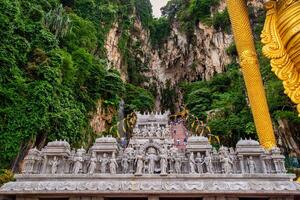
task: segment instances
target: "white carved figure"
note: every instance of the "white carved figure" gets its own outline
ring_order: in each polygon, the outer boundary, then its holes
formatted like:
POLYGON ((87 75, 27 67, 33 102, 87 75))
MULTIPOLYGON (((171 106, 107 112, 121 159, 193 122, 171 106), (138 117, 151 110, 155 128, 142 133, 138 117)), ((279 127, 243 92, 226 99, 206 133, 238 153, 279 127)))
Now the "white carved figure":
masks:
POLYGON ((155 163, 157 160, 156 149, 152 147, 151 146, 148 150, 148 155, 146 159, 147 159, 148 163, 148 173, 150 174, 154 174, 155 170, 155 163))
POLYGON ((146 125, 144 127, 143 125, 142 131, 142 135, 143 137, 147 137, 148 135, 148 129, 146 125))
POLYGON ((204 161, 203 157, 202 157, 200 152, 197 152, 197 155, 195 159, 196 164, 198 173, 201 174, 203 173, 203 165, 204 161))
POLYGON ((28 174, 32 173, 34 168, 35 160, 33 160, 28 154, 24 160, 24 168, 22 172, 22 173, 27 174, 28 174))
POLYGON ((223 164, 223 172, 226 174, 230 174, 232 171, 231 167, 233 163, 232 162, 230 158, 227 153, 223 153, 225 154, 221 155, 221 161, 223 164))
POLYGON ((136 157, 136 171, 135 175, 142 175, 144 165, 143 156, 142 152, 139 152, 136 157))
POLYGON ((166 175, 167 173, 167 162, 168 164, 167 159, 168 155, 167 157, 167 151, 165 150, 163 150, 162 155, 160 157, 160 161, 161 175, 166 175))
POLYGON ((168 125, 170 124, 166 125, 165 132, 165 137, 169 137, 170 135, 170 125, 168 125))
POLYGON ((107 166, 109 162, 108 155, 109 154, 105 153, 104 152, 103 157, 100 161, 101 162, 100 167, 100 172, 102 173, 106 173, 107 166))
POLYGON ((210 155, 209 151, 206 151, 206 155, 204 159, 205 166, 206 166, 207 173, 213 173, 213 168, 211 155, 210 155))
POLYGON ((161 130, 161 134, 162 138, 165 138, 166 136, 166 130, 164 126, 161 130))
POLYGON ((250 174, 254 174, 255 172, 256 164, 255 166, 255 161, 254 161, 252 156, 251 155, 248 159, 248 163, 249 171, 250 174))
POLYGON ((230 155, 229 156, 232 162, 232 169, 233 173, 237 173, 238 169, 237 171, 237 157, 235 153, 233 148, 228 149, 230 150, 230 155))
POLYGON ((122 158, 121 163, 122 169, 124 174, 125 172, 125 174, 128 173, 129 167, 129 159, 127 154, 125 153, 122 158))
POLYGON ((57 172, 58 166, 60 162, 57 158, 58 157, 54 156, 53 160, 51 160, 49 164, 51 165, 51 174, 56 174, 57 172))
POLYGON ((77 154, 74 159, 74 166, 73 173, 76 174, 80 173, 82 170, 83 164, 82 166, 83 160, 82 156, 77 150, 77 154))
POLYGON ((156 131, 156 137, 161 137, 162 135, 162 130, 159 124, 156 131))
POLYGON ((156 133, 156 130, 154 124, 152 123, 149 128, 148 131, 148 133, 149 137, 153 137, 156 133))
POLYGON ((94 174, 95 170, 96 170, 97 160, 95 152, 93 152, 91 157, 88 169, 88 173, 90 174, 94 174))
POLYGON ((136 126, 133 130, 134 135, 139 136, 140 136, 141 130, 137 127, 136 126))
POLYGON ((181 173, 181 169, 182 161, 180 156, 178 152, 177 153, 177 154, 175 158, 173 159, 175 159, 175 163, 174 167, 175 169, 175 173, 180 174, 181 173))
POLYGON ((191 151, 189 159, 190 173, 194 174, 195 172, 196 174, 195 170, 195 166, 194 153, 192 152, 191 151))
POLYGON ((111 174, 116 174, 117 169, 118 165, 115 157, 115 153, 113 151, 112 158, 111 157, 109 165, 110 171, 111 174))

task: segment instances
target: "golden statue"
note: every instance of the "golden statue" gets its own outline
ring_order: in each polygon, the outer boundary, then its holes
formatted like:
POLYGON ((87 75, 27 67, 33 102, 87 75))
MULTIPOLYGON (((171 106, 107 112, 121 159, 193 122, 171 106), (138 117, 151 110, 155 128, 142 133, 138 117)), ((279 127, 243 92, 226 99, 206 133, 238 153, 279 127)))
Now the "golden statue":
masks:
POLYGON ((262 42, 265 46, 263 48, 263 54, 271 60, 272 71, 276 74, 279 79, 283 81, 283 85, 285 89, 285 93, 290 97, 293 102, 297 104, 297 109, 300 114, 300 76, 299 72, 300 68, 300 0, 281 0, 279 1, 268 1, 265 5, 267 11, 267 15, 264 28, 261 36, 262 38, 262 42))
MULTIPOLYGON (((300 114, 300 0, 267 0, 265 4, 267 15, 263 31, 261 35, 263 46, 263 54, 271 60, 272 71, 277 75, 279 79, 283 81, 285 92, 297 106, 297 109, 300 114)), ((249 18, 247 11, 247 0, 227 0, 227 4, 237 48, 239 54, 241 66, 243 73, 248 93, 256 127, 261 144, 268 149, 276 146, 275 138, 267 103, 261 76, 259 70, 259 66, 254 44, 249 18)))

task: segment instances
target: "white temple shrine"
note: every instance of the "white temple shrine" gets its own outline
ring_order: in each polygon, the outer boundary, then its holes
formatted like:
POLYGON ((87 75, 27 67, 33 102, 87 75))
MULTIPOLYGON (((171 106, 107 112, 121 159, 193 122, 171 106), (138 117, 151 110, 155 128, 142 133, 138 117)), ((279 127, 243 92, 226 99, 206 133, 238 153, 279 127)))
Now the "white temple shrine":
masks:
POLYGON ((87 149, 72 150, 68 142, 64 141, 49 142, 47 146, 40 150, 36 149, 31 149, 25 159, 22 174, 15 175, 16 181, 7 183, 0 188, 0 199, 35 200, 47 200, 51 199, 64 200, 99 200, 130 199, 146 199, 157 200, 178 199, 227 200, 250 199, 290 200, 300 197, 300 184, 293 181, 295 175, 287 173, 284 163, 284 157, 280 152, 280 148, 275 148, 269 151, 263 149, 257 141, 244 139, 239 141, 234 148, 222 147, 218 149, 213 148, 206 137, 189 135, 185 149, 180 149, 176 147, 170 128, 168 113, 151 113, 145 114, 137 113, 137 122, 134 128, 132 137, 125 148, 119 145, 116 138, 110 137, 103 137, 96 139, 94 145, 87 149))

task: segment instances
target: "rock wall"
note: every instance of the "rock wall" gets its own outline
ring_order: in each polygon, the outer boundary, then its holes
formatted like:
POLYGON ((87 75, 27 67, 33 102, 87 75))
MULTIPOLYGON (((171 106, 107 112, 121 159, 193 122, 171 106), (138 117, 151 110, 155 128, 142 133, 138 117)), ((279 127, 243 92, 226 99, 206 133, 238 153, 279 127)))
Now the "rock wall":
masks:
MULTIPOLYGON (((218 73, 224 72, 227 64, 231 63, 232 59, 225 51, 233 42, 233 36, 224 32, 218 31, 213 28, 200 23, 194 28, 194 32, 188 35, 180 30, 179 22, 174 21, 171 25, 171 31, 165 43, 159 48, 152 47, 150 40, 150 31, 143 28, 141 21, 137 17, 130 32, 131 43, 139 43, 139 50, 134 49, 130 56, 134 56, 142 62, 148 69, 140 73, 146 77, 147 81, 140 84, 145 87, 155 86, 157 93, 156 109, 160 110, 161 90, 167 87, 177 88, 179 94, 178 84, 184 81, 208 80, 218 73)), ((122 60, 122 55, 118 48, 118 43, 120 39, 120 31, 116 23, 109 32, 105 45, 108 60, 121 74, 124 80, 128 79, 128 75, 125 69, 130 68, 122 60)), ((224 10, 226 6, 225 1, 221 1, 221 5, 212 12, 218 12, 224 10)), ((178 102, 177 109, 180 105, 181 97, 178 93, 179 98, 175 101, 178 102)))

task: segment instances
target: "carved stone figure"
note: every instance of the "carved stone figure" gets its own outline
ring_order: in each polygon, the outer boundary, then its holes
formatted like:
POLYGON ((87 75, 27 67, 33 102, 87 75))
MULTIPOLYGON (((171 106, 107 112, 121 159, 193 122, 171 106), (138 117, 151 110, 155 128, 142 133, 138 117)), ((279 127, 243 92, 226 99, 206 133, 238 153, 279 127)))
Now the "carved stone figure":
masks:
POLYGON ((143 156, 142 152, 139 152, 136 157, 136 171, 135 175, 142 175, 144 165, 143 156))
POLYGON ((82 165, 83 159, 81 155, 77 155, 74 159, 74 166, 73 173, 76 174, 80 173, 82 170, 82 165))
POLYGON ((116 174, 117 169, 118 165, 115 157, 115 152, 114 154, 113 152, 112 157, 110 160, 109 166, 110 170, 111 175, 112 174, 116 174))
POLYGON ((129 166, 129 159, 127 154, 124 154, 121 161, 122 171, 122 172, 126 174, 127 172, 128 174, 129 166))
POLYGON ((148 133, 149 137, 153 137, 156 133, 154 124, 152 123, 148 130, 148 133))
POLYGON ((165 150, 163 150, 162 155, 160 157, 160 161, 161 175, 166 175, 167 173, 167 162, 168 164, 167 160, 167 156, 168 158, 167 153, 165 150))
POLYGON ((164 139, 166 136, 166 130, 164 126, 161 131, 161 134, 164 139))
POLYGON ((152 147, 151 146, 148 150, 148 155, 146 159, 147 159, 148 163, 148 173, 150 174, 154 174, 155 170, 155 163, 157 160, 156 149, 152 147))
POLYGON ((227 156, 229 155, 225 153, 224 155, 221 155, 221 161, 223 164, 223 172, 226 174, 232 173, 232 169, 231 167, 233 163, 232 162, 229 156, 227 156))
POLYGON ((195 159, 196 164, 198 173, 201 174, 203 173, 203 165, 204 161, 203 157, 202 157, 200 152, 197 152, 197 155, 195 159))
POLYGON ((194 153, 192 152, 191 151, 189 159, 190 173, 194 174, 195 172, 196 174, 195 170, 195 166, 194 153))
POLYGON ((162 129, 161 128, 159 124, 156 130, 156 137, 161 137, 162 133, 162 129))
POLYGON ((143 129, 142 127, 141 133, 143 137, 147 137, 148 135, 148 130, 147 126, 143 126, 143 129))
POLYGON ((60 162, 57 158, 58 157, 54 156, 53 160, 51 160, 49 164, 51 165, 51 174, 56 174, 57 172, 58 166, 60 162))
POLYGON ((141 130, 137 127, 136 126, 133 130, 133 133, 138 136, 140 136, 141 132, 141 130))
POLYGON ((109 162, 108 156, 106 152, 105 154, 104 152, 103 157, 100 161, 102 163, 100 165, 100 169, 101 173, 106 173, 107 165, 109 162))
POLYGON ((230 155, 229 156, 232 162, 232 167, 233 173, 237 173, 238 169, 237 171, 237 157, 235 153, 233 148, 228 149, 230 150, 230 155))
POLYGON ((252 156, 250 156, 248 160, 249 173, 252 174, 256 173, 255 172, 256 164, 255 166, 255 161, 254 161, 252 156))
POLYGON ((181 158, 177 152, 177 154, 175 158, 174 157, 175 162, 174 169, 175 169, 175 173, 180 174, 181 172, 182 159, 181 158))
POLYGON ((204 162, 206 167, 207 173, 213 173, 212 159, 210 154, 209 151, 206 151, 206 155, 204 159, 204 162))
POLYGON ((88 173, 90 174, 94 174, 95 170, 96 170, 97 160, 95 152, 93 152, 91 157, 88 169, 88 173))

